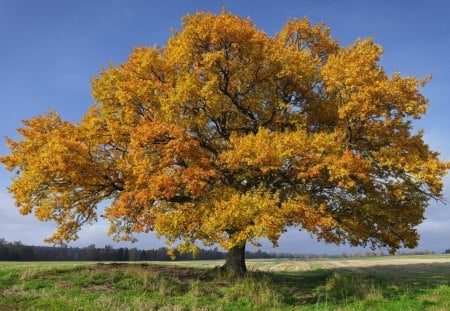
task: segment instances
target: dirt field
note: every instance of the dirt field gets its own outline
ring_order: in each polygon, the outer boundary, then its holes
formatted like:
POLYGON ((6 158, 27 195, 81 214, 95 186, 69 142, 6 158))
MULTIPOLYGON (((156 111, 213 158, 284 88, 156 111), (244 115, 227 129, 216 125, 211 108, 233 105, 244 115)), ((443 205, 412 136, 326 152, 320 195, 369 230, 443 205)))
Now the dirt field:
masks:
POLYGON ((384 257, 365 258, 351 259, 330 259, 301 261, 299 260, 280 260, 276 261, 252 260, 248 260, 248 267, 264 271, 301 271, 318 269, 318 268, 327 270, 332 269, 343 268, 351 270, 357 270, 361 268, 366 268, 389 265, 389 266, 404 265, 435 264, 437 263, 450 265, 450 256, 436 256, 432 257, 424 256, 388 256, 384 257))

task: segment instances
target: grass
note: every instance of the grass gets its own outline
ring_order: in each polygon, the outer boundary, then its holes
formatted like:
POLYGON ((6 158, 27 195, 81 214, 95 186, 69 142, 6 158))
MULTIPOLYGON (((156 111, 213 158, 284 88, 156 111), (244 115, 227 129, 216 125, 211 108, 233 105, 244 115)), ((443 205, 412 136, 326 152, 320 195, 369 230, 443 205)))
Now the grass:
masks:
POLYGON ((203 261, 164 263, 124 263, 18 262, 0 262, 0 310, 200 310, 389 310, 450 310, 450 256, 438 256, 423 258, 408 258, 402 256, 402 264, 397 264, 398 257, 385 257, 381 259, 323 260, 248 260, 252 270, 244 279, 222 274, 212 267, 221 263, 217 261, 203 261))

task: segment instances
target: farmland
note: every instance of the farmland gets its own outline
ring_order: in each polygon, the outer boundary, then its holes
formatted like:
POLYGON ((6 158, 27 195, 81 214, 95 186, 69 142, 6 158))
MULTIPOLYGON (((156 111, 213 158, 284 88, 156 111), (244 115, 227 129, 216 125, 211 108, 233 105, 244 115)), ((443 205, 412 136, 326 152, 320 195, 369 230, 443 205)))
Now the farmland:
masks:
POLYGON ((262 260, 248 260, 249 275, 241 279, 221 273, 217 268, 223 261, 151 262, 119 263, 79 262, 0 262, 0 310, 450 310, 450 255, 421 255, 362 258, 310 260, 266 259, 262 260))

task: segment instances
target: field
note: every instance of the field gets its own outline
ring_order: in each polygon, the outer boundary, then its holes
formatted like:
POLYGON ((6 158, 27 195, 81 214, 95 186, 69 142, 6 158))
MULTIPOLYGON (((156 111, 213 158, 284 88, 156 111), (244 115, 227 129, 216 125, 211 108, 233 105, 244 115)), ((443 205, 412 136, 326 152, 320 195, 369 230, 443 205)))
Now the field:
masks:
POLYGON ((247 260, 251 271, 247 277, 241 279, 222 274, 214 267, 220 265, 222 261, 215 261, 111 263, 65 262, 0 262, 0 310, 190 310, 419 310, 450 310, 450 255, 426 255, 321 260, 247 260))

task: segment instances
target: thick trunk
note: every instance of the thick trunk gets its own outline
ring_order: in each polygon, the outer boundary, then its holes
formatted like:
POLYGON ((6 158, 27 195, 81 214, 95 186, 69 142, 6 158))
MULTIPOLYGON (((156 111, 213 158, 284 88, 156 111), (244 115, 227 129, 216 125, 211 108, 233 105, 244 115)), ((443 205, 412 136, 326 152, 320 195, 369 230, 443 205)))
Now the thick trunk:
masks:
POLYGON ((223 270, 232 272, 236 274, 237 275, 243 276, 247 271, 245 263, 245 242, 244 244, 235 246, 230 249, 229 250, 227 256, 226 262, 225 263, 222 267, 223 270))

